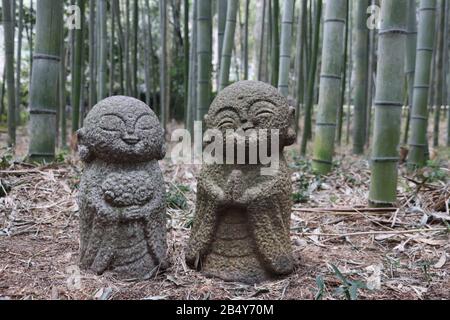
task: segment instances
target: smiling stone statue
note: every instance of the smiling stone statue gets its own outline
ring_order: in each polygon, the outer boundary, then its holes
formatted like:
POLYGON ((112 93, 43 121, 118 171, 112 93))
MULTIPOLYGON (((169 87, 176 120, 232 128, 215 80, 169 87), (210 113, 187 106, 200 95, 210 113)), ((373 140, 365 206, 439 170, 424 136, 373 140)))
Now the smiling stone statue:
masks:
POLYGON ((83 268, 92 270, 99 275, 108 270, 122 278, 131 278, 144 279, 150 277, 159 268, 165 266, 166 246, 165 189, 162 174, 157 161, 165 156, 164 133, 156 116, 147 105, 137 99, 121 96, 115 96, 101 101, 90 111, 84 123, 84 127, 78 131, 79 155, 86 165, 81 180, 79 193, 80 223, 80 263, 83 268))
MULTIPOLYGON (((295 133, 292 127, 294 116, 294 109, 288 105, 287 101, 274 87, 261 82, 243 81, 234 84, 221 91, 212 104, 205 120, 208 130, 219 130, 226 141, 231 132, 241 131, 246 135, 251 131, 255 133, 257 149, 266 149, 270 154, 279 153, 279 168, 270 175, 261 175, 261 168, 266 167, 258 156, 252 153, 250 133, 247 140, 236 141, 235 149, 244 146, 246 163, 220 164, 203 165, 198 181, 196 214, 186 254, 186 261, 192 267, 210 276, 215 276, 225 280, 254 283, 293 272, 294 263, 290 239, 291 189, 290 173, 283 156, 283 148, 294 143, 295 133), (262 132, 274 130, 278 132, 277 148, 267 146, 269 139, 262 132), (251 157, 257 161, 253 164, 249 161, 251 157)), ((234 153, 231 157, 228 150, 223 150, 227 158, 235 158, 234 153)))

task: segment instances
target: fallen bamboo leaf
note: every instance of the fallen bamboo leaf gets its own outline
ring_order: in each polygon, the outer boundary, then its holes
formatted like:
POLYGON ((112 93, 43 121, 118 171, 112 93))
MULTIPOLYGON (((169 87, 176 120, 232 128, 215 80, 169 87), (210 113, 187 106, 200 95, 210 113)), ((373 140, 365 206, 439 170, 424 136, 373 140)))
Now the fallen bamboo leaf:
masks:
POLYGON ((433 265, 434 268, 439 269, 443 267, 446 263, 447 259, 446 261, 447 256, 446 258, 446 254, 447 253, 443 252, 440 258, 437 263, 433 265))

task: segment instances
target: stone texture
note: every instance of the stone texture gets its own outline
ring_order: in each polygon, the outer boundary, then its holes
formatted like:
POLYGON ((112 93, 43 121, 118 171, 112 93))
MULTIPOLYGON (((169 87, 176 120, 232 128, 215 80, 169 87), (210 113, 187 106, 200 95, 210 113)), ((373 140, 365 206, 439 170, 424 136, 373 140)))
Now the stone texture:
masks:
MULTIPOLYGON (((202 271, 205 275, 218 277, 225 280, 254 283, 291 273, 294 267, 290 237, 291 194, 292 190, 290 174, 283 155, 283 148, 294 143, 295 133, 292 127, 294 116, 294 109, 288 105, 287 100, 273 87, 262 82, 242 81, 230 86, 220 92, 212 104, 205 120, 208 129, 218 129, 224 133, 229 129, 280 129, 280 167, 275 175, 261 175, 262 163, 252 164, 216 164, 204 165, 198 178, 196 210, 193 227, 186 252, 186 261, 190 267, 202 271)), ((266 142, 258 138, 258 143, 266 142)))
POLYGON ((101 101, 88 114, 83 127, 78 132, 79 151, 81 159, 85 162, 85 167, 81 180, 79 193, 80 223, 80 263, 82 268, 91 270, 99 274, 109 271, 121 278, 144 279, 150 277, 159 267, 165 267, 166 245, 165 192, 164 180, 157 161, 165 156, 164 134, 157 117, 147 105, 137 99, 120 96, 114 96, 101 101))

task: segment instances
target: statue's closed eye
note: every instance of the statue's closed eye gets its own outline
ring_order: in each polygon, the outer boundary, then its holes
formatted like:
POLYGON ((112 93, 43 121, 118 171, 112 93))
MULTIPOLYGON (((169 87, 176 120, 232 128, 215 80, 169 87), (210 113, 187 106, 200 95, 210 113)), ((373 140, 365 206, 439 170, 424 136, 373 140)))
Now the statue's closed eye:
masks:
POLYGON ((150 115, 148 114, 144 114, 137 119, 136 123, 135 128, 139 130, 151 130, 152 128, 152 119, 150 115))
POLYGON ((218 127, 222 129, 231 128, 233 128, 235 125, 235 121, 234 119, 230 117, 226 117, 219 121, 218 127))
POLYGON ((256 119, 265 119, 273 117, 275 114, 275 109, 274 111, 275 106, 271 103, 267 101, 261 101, 254 103, 251 107, 251 111, 256 119))
POLYGON ((229 107, 225 107, 216 114, 217 123, 217 127, 221 129, 230 129, 235 128, 237 122, 238 124, 239 122, 239 116, 238 114, 233 108, 229 107))
POLYGON ((269 116, 275 115, 274 114, 274 112, 270 109, 263 108, 263 109, 258 110, 256 113, 256 117, 269 116))
POLYGON ((99 126, 102 130, 112 132, 118 132, 122 131, 125 125, 123 120, 118 116, 112 114, 108 114, 103 116, 102 115, 99 126))

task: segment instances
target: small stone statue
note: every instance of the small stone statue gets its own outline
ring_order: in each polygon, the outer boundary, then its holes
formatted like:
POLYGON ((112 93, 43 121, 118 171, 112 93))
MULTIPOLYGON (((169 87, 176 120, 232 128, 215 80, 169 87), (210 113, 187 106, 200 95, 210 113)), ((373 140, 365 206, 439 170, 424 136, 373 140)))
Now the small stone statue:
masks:
MULTIPOLYGON (((247 283, 255 283, 275 277, 289 274, 293 271, 294 263, 290 238, 290 230, 291 198, 292 188, 289 170, 283 155, 283 148, 295 142, 295 132, 292 127, 295 111, 275 88, 262 82, 242 81, 229 86, 219 93, 210 108, 205 120, 208 129, 217 129, 226 136, 226 130, 240 130, 279 129, 279 150, 269 150, 273 153, 279 151, 279 169, 273 175, 261 175, 261 168, 265 166, 259 160, 254 164, 248 163, 249 144, 245 145, 247 156, 246 164, 213 164, 203 165, 198 181, 196 214, 186 254, 186 260, 189 266, 202 272, 208 276, 214 276, 227 281, 235 281, 247 283)), ((268 140, 257 136, 258 148, 268 140)))
POLYGON ((163 177, 158 163, 165 155, 164 132, 154 112, 144 103, 131 97, 115 96, 101 101, 89 112, 84 123, 84 127, 78 131, 79 154, 85 166, 80 185, 79 196, 80 220, 80 263, 82 268, 91 270, 99 274, 109 271, 122 278, 133 279, 145 279, 151 276, 161 267, 165 267, 166 245, 165 191, 163 177))

